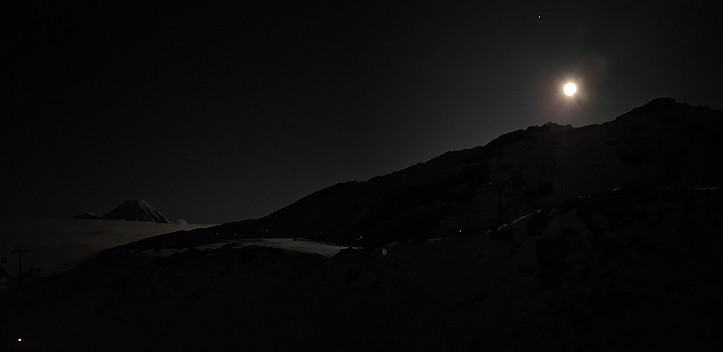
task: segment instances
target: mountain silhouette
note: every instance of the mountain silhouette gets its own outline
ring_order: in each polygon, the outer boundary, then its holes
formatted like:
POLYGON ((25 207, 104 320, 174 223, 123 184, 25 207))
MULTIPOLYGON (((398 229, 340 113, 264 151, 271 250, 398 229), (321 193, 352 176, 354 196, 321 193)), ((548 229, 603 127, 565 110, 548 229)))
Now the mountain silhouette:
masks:
POLYGON ((158 236, 130 244, 125 247, 186 247, 224 239, 243 237, 299 237, 365 246, 477 232, 508 222, 549 204, 554 204, 576 196, 598 193, 622 186, 640 184, 663 187, 691 188, 720 185, 723 177, 723 115, 722 111, 680 103, 671 98, 659 98, 603 124, 575 127, 550 123, 508 133, 480 147, 446 153, 433 159, 393 173, 361 182, 355 181, 342 183, 320 190, 262 218, 224 224, 214 227, 158 236))
POLYGON ((142 200, 128 200, 118 206, 100 218, 107 220, 115 220, 140 221, 162 223, 170 223, 170 221, 161 213, 146 201, 142 200))

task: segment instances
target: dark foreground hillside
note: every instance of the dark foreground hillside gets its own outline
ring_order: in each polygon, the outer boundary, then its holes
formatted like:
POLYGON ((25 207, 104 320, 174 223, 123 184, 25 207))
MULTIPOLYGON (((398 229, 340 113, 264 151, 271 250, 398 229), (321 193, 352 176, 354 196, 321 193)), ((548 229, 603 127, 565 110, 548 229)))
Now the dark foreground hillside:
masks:
POLYGON ((332 258, 252 246, 187 251, 166 257, 152 251, 115 251, 87 261, 71 271, 28 285, 24 292, 12 291, 0 296, 0 337, 7 350, 58 351, 196 351, 200 350, 297 351, 481 351, 485 350, 584 351, 636 350, 689 351, 717 351, 723 349, 723 265, 723 190, 715 188, 697 189, 634 186, 572 198, 549 205, 491 231, 458 234, 449 237, 342 252, 332 258))

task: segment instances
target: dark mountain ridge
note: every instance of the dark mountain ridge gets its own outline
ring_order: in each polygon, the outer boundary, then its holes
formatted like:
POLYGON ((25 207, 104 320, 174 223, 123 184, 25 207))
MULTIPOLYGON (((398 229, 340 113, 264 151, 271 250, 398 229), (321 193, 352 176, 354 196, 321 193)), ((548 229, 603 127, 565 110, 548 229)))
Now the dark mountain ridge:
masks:
POLYGON ((548 204, 554 204, 575 196, 602 192, 619 186, 633 184, 686 188, 720 185, 723 180, 723 162, 718 156, 723 154, 723 111, 680 103, 670 98, 660 98, 634 109, 609 122, 577 128, 550 123, 505 134, 483 146, 446 153, 423 163, 363 182, 355 181, 341 183, 313 193, 263 218, 230 223, 208 228, 157 236, 124 246, 124 248, 181 248, 235 237, 301 237, 347 244, 376 245, 399 241, 416 240, 479 231, 507 222, 548 204))

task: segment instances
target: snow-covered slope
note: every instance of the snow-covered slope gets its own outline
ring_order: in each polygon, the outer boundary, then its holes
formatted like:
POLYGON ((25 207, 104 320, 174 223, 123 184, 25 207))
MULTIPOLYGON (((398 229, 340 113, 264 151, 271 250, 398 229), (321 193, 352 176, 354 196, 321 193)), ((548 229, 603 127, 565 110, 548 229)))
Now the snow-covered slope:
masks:
POLYGON ((167 218, 151 205, 147 202, 143 200, 128 200, 123 203, 106 214, 102 216, 102 219, 109 220, 143 221, 147 222, 166 223, 171 223, 167 218))
POLYGON ((719 254, 723 247, 723 190, 665 189, 642 187, 626 187, 589 196, 572 198, 557 205, 543 208, 515 222, 481 234, 463 235, 457 238, 385 247, 383 256, 380 249, 370 249, 371 257, 417 279, 448 304, 443 310, 449 313, 449 319, 479 341, 481 345, 504 346, 506 350, 643 350, 652 348, 659 350, 719 350, 723 344, 718 328, 723 321, 719 312, 723 311, 723 305, 717 297, 723 293, 723 262, 719 254))
POLYGON ((576 128, 551 124, 519 130, 502 136, 481 147, 448 153, 400 171, 363 182, 348 182, 335 185, 312 194, 261 219, 226 224, 189 233, 171 234, 132 244, 136 247, 186 247, 211 241, 241 237, 301 237, 348 244, 377 245, 403 240, 416 240, 440 236, 459 231, 479 231, 526 214, 546 204, 553 204, 574 196, 599 192, 626 184, 643 183, 657 186, 693 187, 723 184, 723 112, 703 107, 694 107, 665 98, 654 100, 605 124, 576 128))

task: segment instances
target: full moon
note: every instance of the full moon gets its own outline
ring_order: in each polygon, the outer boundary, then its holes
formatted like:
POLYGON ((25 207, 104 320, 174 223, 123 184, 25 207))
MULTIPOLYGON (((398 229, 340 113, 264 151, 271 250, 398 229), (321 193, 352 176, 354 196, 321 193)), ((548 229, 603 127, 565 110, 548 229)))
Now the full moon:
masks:
POLYGON ((576 92, 577 91, 577 87, 575 83, 569 82, 570 83, 566 83, 563 87, 563 91, 566 96, 573 96, 576 92))

